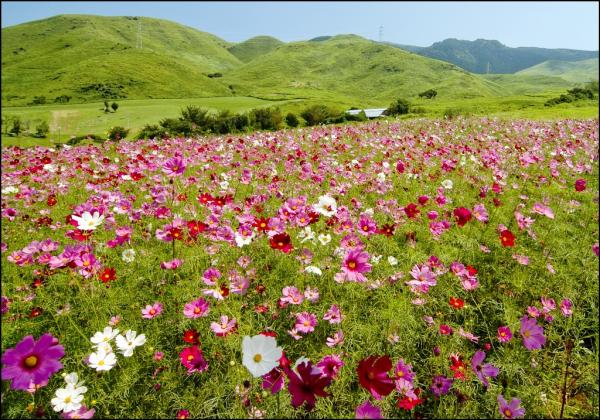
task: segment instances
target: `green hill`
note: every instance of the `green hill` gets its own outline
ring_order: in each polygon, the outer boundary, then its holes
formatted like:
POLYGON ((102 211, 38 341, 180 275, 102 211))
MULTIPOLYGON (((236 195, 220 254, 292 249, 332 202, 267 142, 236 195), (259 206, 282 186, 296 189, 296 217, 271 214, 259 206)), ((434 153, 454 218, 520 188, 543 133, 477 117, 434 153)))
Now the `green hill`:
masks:
POLYGON ((233 45, 229 49, 230 52, 240 60, 245 63, 250 61, 257 57, 268 53, 285 43, 275 38, 268 36, 257 36, 238 44, 233 45))
POLYGON ((474 41, 470 41, 454 39, 448 39, 435 43, 428 47, 419 47, 388 43, 386 44, 411 51, 424 56, 449 62, 474 73, 490 73, 499 74, 514 73, 548 60, 574 61, 598 58, 598 51, 589 51, 566 49, 552 49, 529 47, 522 47, 514 48, 508 47, 495 40, 478 39, 474 41))
POLYGON ((571 62, 569 61, 549 60, 518 72, 519 75, 533 75, 552 76, 559 77, 565 80, 576 83, 583 83, 598 79, 599 69, 599 59, 591 59, 571 62))
POLYGON ((29 103, 34 96, 45 96, 50 103, 57 97, 63 95, 73 96, 72 102, 119 98, 144 98, 210 96, 226 96, 232 94, 227 87, 207 75, 228 70, 243 64, 227 50, 232 45, 215 36, 165 20, 133 17, 109 17, 82 15, 60 15, 50 18, 18 25, 2 29, 2 98, 5 105, 23 105, 29 103), (140 20, 142 48, 136 48, 140 20))
POLYGON ((462 98, 497 95, 502 93, 496 86, 451 64, 426 58, 395 48, 379 44, 354 35, 339 35, 320 42, 298 42, 285 44, 268 54, 258 57, 251 62, 224 75, 223 81, 233 85, 237 93, 258 95, 271 98, 295 97, 337 99, 345 103, 360 100, 362 104, 382 105, 397 97, 413 97, 425 90, 432 88, 436 89, 440 98, 462 98))

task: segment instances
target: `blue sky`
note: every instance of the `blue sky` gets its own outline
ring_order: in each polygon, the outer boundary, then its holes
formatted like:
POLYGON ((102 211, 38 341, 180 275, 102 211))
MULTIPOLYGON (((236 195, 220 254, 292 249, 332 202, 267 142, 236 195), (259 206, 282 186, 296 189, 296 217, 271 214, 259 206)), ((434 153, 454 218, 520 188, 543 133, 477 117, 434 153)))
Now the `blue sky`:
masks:
POLYGON ((231 42, 239 42, 257 35, 270 35, 287 42, 310 39, 317 36, 352 33, 374 40, 379 39, 379 28, 383 25, 383 40, 410 45, 427 46, 447 38, 473 40, 478 38, 495 39, 511 47, 526 46, 598 50, 599 27, 598 14, 598 2, 342 2, 18 2, 2 1, 2 27, 62 14, 72 13, 123 16, 147 16, 167 19, 211 33, 231 42))

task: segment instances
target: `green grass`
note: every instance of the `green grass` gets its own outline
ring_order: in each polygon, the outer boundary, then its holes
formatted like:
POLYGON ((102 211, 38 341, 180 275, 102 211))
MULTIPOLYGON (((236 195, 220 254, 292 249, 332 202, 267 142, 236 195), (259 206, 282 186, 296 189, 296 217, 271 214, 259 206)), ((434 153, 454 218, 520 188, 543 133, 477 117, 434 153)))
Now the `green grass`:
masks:
POLYGON ((105 113, 103 103, 74 104, 66 105, 46 105, 23 107, 6 107, 2 109, 3 116, 20 116, 22 120, 30 120, 30 129, 35 132, 35 125, 42 119, 49 123, 51 131, 48 139, 34 139, 23 137, 12 137, 2 134, 2 145, 20 145, 25 146, 37 144, 49 145, 51 139, 57 142, 65 142, 72 136, 94 134, 103 136, 112 126, 122 126, 130 129, 130 137, 134 135, 146 124, 157 124, 160 119, 171 117, 176 117, 180 115, 180 110, 187 105, 197 105, 214 111, 227 110, 234 112, 241 112, 256 108, 277 105, 285 105, 288 101, 269 101, 248 97, 218 97, 214 98, 158 99, 150 100, 130 100, 118 101, 119 107, 116 112, 105 113), (58 128, 60 126, 60 139, 58 128))
POLYGON ((257 36, 240 43, 234 45, 229 48, 229 51, 240 60, 245 63, 250 61, 260 56, 268 53, 285 43, 273 37, 267 36, 257 36))

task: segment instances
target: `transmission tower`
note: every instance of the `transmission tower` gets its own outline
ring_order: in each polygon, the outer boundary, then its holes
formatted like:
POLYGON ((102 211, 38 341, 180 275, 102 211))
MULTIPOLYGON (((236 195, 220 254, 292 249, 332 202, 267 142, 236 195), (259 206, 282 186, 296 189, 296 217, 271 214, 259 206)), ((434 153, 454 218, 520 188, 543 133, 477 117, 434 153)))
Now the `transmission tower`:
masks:
POLYGON ((379 29, 379 42, 382 42, 383 38, 383 28, 384 30, 383 26, 380 26, 379 29))
POLYGON ((136 42, 136 49, 142 49, 142 23, 141 18, 138 18, 138 26, 136 42))

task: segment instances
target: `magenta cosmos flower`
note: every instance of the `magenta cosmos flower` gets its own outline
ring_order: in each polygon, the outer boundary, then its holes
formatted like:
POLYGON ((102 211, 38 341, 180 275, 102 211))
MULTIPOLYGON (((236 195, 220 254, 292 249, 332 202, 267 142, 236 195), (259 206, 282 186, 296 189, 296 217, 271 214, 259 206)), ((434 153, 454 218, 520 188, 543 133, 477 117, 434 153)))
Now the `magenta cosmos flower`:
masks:
POLYGON ((188 318, 195 318, 202 317, 207 315, 209 311, 209 302, 202 298, 196 300, 189 303, 185 304, 183 314, 188 318))
POLYGON ((509 327, 507 326, 502 326, 498 328, 498 332, 497 337, 500 342, 503 343, 509 342, 512 338, 512 333, 509 327))
POLYGON ((88 409, 84 403, 79 409, 61 414, 61 418, 66 419, 92 419, 95 413, 95 408, 88 409))
POLYGON ((202 350, 197 347, 197 345, 192 346, 184 348, 180 354, 180 358, 181 362, 187 369, 189 374, 196 372, 202 372, 208 369, 208 364, 205 359, 203 355, 202 350))
POLYGON ((473 370, 479 379, 483 384, 486 389, 489 385, 489 381, 488 383, 487 377, 495 377, 499 374, 499 369, 490 364, 483 364, 483 360, 485 359, 486 355, 485 351, 478 350, 473 357, 471 361, 471 365, 473 370))
POLYGON ((2 380, 11 380, 11 388, 15 390, 22 390, 26 391, 32 384, 35 386, 45 386, 52 375, 62 369, 63 365, 59 361, 65 354, 64 347, 58 344, 58 340, 50 334, 46 333, 41 336, 36 342, 31 335, 25 337, 13 348, 7 349, 0 360, 6 366, 2 368, 1 376, 2 380))
POLYGON ((520 418, 524 417, 525 409, 521 408, 520 405, 521 401, 516 398, 512 398, 509 405, 502 395, 498 395, 497 399, 499 406, 499 411, 503 418, 508 419, 520 418))
POLYGON ((367 400, 362 404, 356 407, 355 412, 355 419, 383 419, 380 408, 373 405, 367 400))
POLYGON ((367 280, 363 273, 370 272, 372 267, 369 263, 369 254, 365 251, 353 249, 348 252, 345 257, 343 262, 342 271, 345 276, 345 279, 349 281, 362 282, 366 282, 367 280))
POLYGON ((535 319, 529 318, 526 314, 520 319, 521 325, 520 332, 523 339, 523 343, 525 347, 529 350, 540 349, 545 343, 546 339, 544 335, 543 336, 544 331, 542 327, 538 325, 535 319))
POLYGON ((162 313, 163 309, 163 305, 159 302, 156 302, 152 305, 148 305, 143 309, 141 310, 142 314, 142 317, 146 319, 150 319, 154 318, 162 313))
POLYGON ((173 157, 165 162, 162 168, 164 173, 168 176, 173 177, 178 176, 183 174, 186 168, 186 165, 180 157, 173 157))

